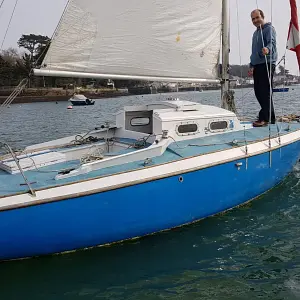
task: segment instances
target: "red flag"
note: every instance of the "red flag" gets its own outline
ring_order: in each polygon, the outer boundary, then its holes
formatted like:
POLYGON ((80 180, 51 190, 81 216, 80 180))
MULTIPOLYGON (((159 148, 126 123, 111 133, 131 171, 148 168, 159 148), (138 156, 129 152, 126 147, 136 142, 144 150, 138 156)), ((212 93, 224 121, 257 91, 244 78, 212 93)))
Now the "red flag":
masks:
POLYGON ((287 45, 287 49, 288 49, 295 52, 297 56, 299 69, 300 69, 300 37, 298 19, 297 7, 296 0, 290 0, 291 12, 291 18, 288 35, 287 45))

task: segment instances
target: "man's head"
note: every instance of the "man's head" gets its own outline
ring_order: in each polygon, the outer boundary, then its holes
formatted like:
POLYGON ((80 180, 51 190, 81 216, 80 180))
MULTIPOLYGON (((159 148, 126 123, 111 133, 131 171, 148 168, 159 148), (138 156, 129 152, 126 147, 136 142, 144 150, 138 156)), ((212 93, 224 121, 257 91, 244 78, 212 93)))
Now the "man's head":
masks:
POLYGON ((257 9, 252 11, 251 16, 252 22, 254 26, 259 27, 265 24, 265 20, 264 19, 265 17, 263 11, 259 9, 257 9))

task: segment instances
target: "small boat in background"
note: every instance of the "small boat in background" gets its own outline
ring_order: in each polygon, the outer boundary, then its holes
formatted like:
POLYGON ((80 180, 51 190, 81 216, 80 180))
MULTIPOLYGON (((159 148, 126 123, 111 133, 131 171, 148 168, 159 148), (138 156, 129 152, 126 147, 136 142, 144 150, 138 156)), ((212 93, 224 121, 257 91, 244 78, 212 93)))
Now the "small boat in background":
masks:
POLYGON ((79 106, 94 105, 95 101, 88 98, 82 94, 74 94, 69 100, 72 104, 74 106, 79 106))
POLYGON ((282 86, 278 86, 274 88, 273 87, 273 92, 288 92, 289 91, 289 87, 282 86))

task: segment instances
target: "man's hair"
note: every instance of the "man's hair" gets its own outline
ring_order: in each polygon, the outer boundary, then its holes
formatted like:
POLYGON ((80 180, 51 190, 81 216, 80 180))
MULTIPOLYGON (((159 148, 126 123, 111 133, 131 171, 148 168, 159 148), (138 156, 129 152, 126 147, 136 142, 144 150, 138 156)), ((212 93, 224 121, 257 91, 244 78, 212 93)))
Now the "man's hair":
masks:
POLYGON ((265 17, 264 12, 260 9, 256 9, 252 11, 251 14, 252 16, 252 12, 253 13, 257 11, 261 14, 260 15, 262 18, 263 20, 265 17))

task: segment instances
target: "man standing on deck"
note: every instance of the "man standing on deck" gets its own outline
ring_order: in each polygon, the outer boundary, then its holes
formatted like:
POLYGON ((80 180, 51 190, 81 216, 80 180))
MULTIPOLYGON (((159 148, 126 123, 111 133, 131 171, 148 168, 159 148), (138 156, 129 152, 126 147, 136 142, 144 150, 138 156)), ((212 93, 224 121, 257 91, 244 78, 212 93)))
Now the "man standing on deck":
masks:
POLYGON ((254 89, 256 97, 261 107, 257 121, 253 122, 253 127, 259 127, 266 126, 270 119, 273 125, 275 122, 275 116, 273 104, 273 100, 271 98, 271 119, 270 116, 270 96, 272 96, 270 89, 270 81, 269 77, 271 72, 271 86, 273 86, 273 76, 276 66, 277 57, 276 34, 274 27, 270 23, 266 23, 263 11, 256 9, 251 14, 252 23, 257 28, 253 35, 252 42, 252 53, 250 59, 250 67, 248 75, 253 76, 254 82, 254 89), (270 66, 270 61, 271 63, 271 69, 270 66))

